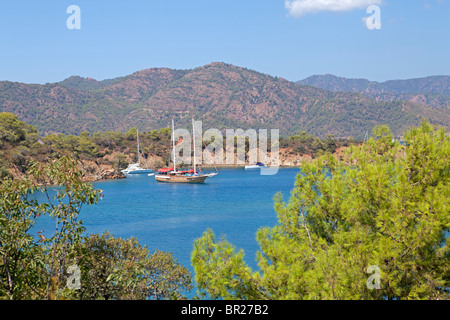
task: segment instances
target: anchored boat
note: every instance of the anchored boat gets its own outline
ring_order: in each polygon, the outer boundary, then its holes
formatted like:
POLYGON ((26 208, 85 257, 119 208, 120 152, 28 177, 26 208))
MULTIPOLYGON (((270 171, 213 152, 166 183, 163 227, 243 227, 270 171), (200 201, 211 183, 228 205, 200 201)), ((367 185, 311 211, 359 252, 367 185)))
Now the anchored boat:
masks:
POLYGON ((255 163, 257 164, 250 165, 246 165, 245 168, 246 170, 250 169, 254 169, 265 168, 268 166, 260 162, 255 163))
POLYGON ((157 171, 155 175, 155 179, 160 182, 177 183, 203 183, 206 179, 206 178, 214 176, 218 174, 217 172, 209 173, 203 173, 197 171, 196 158, 195 135, 195 128, 194 121, 193 119, 194 153, 194 157, 193 168, 189 170, 177 170, 176 165, 175 141, 174 132, 174 123, 172 119, 172 126, 173 158, 173 162, 174 164, 172 168, 162 168, 157 171))
POLYGON ((136 163, 129 164, 127 168, 121 171, 123 173, 127 175, 128 174, 143 174, 147 173, 148 174, 153 172, 153 170, 151 169, 146 169, 141 167, 140 154, 139 134, 138 129, 137 132, 137 156, 138 162, 136 163))

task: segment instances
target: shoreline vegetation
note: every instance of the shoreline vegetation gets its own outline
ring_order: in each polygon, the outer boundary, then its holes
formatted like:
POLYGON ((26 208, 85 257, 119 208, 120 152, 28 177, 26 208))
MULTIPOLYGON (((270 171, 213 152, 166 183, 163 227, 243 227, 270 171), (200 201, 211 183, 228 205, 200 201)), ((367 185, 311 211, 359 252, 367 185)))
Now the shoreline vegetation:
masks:
MULTIPOLYGON (((83 154, 80 149, 70 154, 43 153, 38 147, 55 148, 43 137, 39 145, 29 144, 31 138, 36 132, 10 115, 1 114, 2 157, 12 160, 17 147, 27 147, 37 157, 27 159, 27 175, 22 179, 13 179, 7 173, 0 185, 0 300, 102 300, 187 299, 183 294, 196 287, 196 298, 244 300, 409 300, 446 300, 450 298, 450 200, 447 196, 450 191, 449 175, 450 139, 445 128, 433 126, 426 121, 406 132, 402 143, 396 141, 388 126, 375 127, 371 138, 361 145, 351 144, 342 154, 342 160, 318 148, 315 160, 302 162, 302 174, 297 174, 289 200, 277 193, 273 199, 278 222, 273 227, 259 227, 255 237, 260 248, 257 254, 258 271, 252 270, 244 260, 244 252, 228 241, 224 233, 219 239, 210 228, 194 241, 191 254, 193 275, 170 254, 155 249, 152 253, 134 237, 128 239, 116 238, 106 230, 102 235, 85 235, 86 229, 79 217, 82 207, 96 204, 101 198, 101 190, 86 182, 77 164, 83 154), (40 216, 50 216, 55 222, 55 234, 46 236, 31 229, 40 216), (37 191, 44 191, 48 200, 41 203, 28 196, 37 191), (56 195, 50 196, 45 185, 48 181, 60 187, 56 195)), ((62 144, 77 138, 81 142, 89 143, 88 134, 77 137, 56 136, 62 144)))
MULTIPOLYGON (((79 135, 53 134, 41 136, 35 127, 19 120, 16 115, 2 111, 0 115, 0 178, 8 176, 18 179, 26 177, 29 164, 34 161, 44 162, 57 159, 65 155, 69 156, 77 161, 77 166, 82 173, 82 181, 91 182, 103 180, 126 178, 120 170, 126 168, 128 164, 136 162, 136 142, 137 128, 130 128, 127 133, 109 131, 92 133, 82 131, 79 135)), ((342 152, 351 145, 361 143, 361 141, 350 139, 336 139, 332 136, 327 136, 324 140, 304 132, 286 138, 280 137, 279 142, 279 168, 300 167, 302 161, 311 161, 315 158, 325 153, 333 154, 338 159, 342 157, 342 152)), ((171 128, 164 128, 145 132, 138 132, 142 151, 141 166, 156 170, 162 167, 170 166, 171 144, 171 128)), ((224 160, 222 164, 202 164, 202 168, 241 168, 246 164, 225 164, 224 160)), ((249 146, 247 138, 246 143, 246 158, 248 158, 249 146)), ((222 146, 227 147, 225 139, 222 146)))

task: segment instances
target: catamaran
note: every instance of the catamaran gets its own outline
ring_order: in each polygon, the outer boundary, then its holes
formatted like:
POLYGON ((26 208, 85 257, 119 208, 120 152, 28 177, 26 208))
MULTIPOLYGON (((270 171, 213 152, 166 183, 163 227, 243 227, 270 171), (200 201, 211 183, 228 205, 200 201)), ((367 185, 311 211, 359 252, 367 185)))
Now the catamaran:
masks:
POLYGON ((193 168, 189 170, 177 170, 176 165, 175 139, 174 134, 174 123, 172 119, 172 126, 173 158, 173 168, 162 168, 157 171, 155 175, 155 180, 161 182, 184 183, 203 183, 206 179, 206 178, 214 176, 218 174, 217 172, 208 173, 204 173, 197 171, 196 157, 195 134, 194 119, 193 122, 193 148, 194 146, 193 168))
POLYGON ((146 169, 141 167, 140 154, 140 153, 139 133, 137 129, 137 156, 138 162, 136 163, 129 164, 127 168, 121 171, 123 173, 127 175, 130 174, 143 174, 147 173, 148 174, 153 172, 153 170, 151 169, 146 169))

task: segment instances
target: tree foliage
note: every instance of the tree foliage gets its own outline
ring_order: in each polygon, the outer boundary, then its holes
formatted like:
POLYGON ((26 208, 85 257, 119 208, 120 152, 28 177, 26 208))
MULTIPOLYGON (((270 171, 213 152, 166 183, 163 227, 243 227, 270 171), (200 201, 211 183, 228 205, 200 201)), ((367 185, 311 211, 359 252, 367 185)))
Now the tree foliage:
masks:
MULTIPOLYGON (((108 131, 91 134, 83 130, 79 135, 51 134, 41 137, 33 126, 19 120, 16 115, 2 111, 0 115, 0 177, 10 176, 12 169, 25 175, 32 161, 45 162, 67 156, 80 161, 87 160, 94 161, 98 164, 112 165, 117 170, 126 167, 128 163, 136 161, 136 128, 132 128, 126 133, 108 131)), ((168 127, 148 132, 140 132, 141 155, 148 159, 151 154, 161 157, 169 157, 171 142, 171 131, 168 127)))
POLYGON ((146 247, 139 245, 138 240, 133 238, 128 240, 114 238, 108 234, 84 236, 85 228, 78 216, 83 206, 96 204, 102 191, 83 181, 81 171, 77 169, 76 161, 66 155, 46 163, 30 162, 29 173, 25 179, 4 178, 0 185, 0 299, 111 299, 182 298, 184 291, 191 289, 191 276, 185 268, 178 264, 171 254, 155 250, 151 255, 146 247), (55 226, 54 233, 44 234, 33 229, 37 219, 45 215, 53 219, 55 226), (81 269, 81 288, 77 289, 67 287, 69 273, 68 268, 75 265, 81 269), (46 201, 39 202, 36 193, 41 193, 46 201))
POLYGON ((66 156, 45 165, 34 161, 30 166, 30 176, 24 180, 7 178, 3 180, 0 186, 2 196, 0 200, 0 253, 1 257, 0 268, 0 297, 12 299, 51 299, 57 296, 56 288, 61 285, 61 277, 65 270, 67 262, 72 259, 73 251, 76 244, 80 243, 84 228, 78 218, 79 213, 83 205, 90 205, 98 202, 100 190, 95 190, 91 184, 82 181, 81 172, 77 170, 75 162, 66 156), (50 216, 55 222, 55 232, 48 238, 41 234, 32 234, 32 228, 38 217, 45 215, 50 216), (40 203, 31 194, 41 192, 45 195, 47 202, 40 203), (56 187, 56 193, 50 192, 46 186, 47 182, 56 187))
POLYGON ((335 153, 338 147, 347 146, 356 142, 352 140, 346 139, 335 139, 333 135, 328 135, 325 139, 321 139, 305 132, 301 132, 300 134, 291 136, 286 139, 280 137, 280 147, 290 149, 292 150, 292 153, 305 154, 310 154, 313 158, 324 153, 335 153))
POLYGON ((37 131, 35 128, 18 120, 17 116, 13 114, 6 112, 0 112, 0 148, 4 142, 17 143, 24 140, 27 133, 36 133, 37 131))
POLYGON ((136 238, 125 239, 112 237, 106 230, 102 235, 94 234, 86 237, 80 249, 78 265, 81 269, 81 289, 75 294, 78 299, 100 299, 104 300, 113 299, 177 299, 182 298, 185 291, 192 289, 191 276, 186 268, 177 263, 172 254, 156 250, 151 254, 146 246, 141 246, 136 238))
POLYGON ((192 259, 197 285, 201 294, 214 298, 265 299, 448 299, 450 282, 450 241, 448 235, 450 224, 449 170, 450 140, 444 129, 434 127, 425 121, 420 127, 410 129, 406 134, 404 144, 394 141, 391 132, 385 125, 374 130, 374 137, 362 146, 352 146, 341 163, 329 155, 322 156, 311 163, 304 163, 288 202, 284 202, 280 194, 275 195, 275 208, 278 219, 277 226, 261 228, 256 234, 260 249, 257 255, 259 271, 252 271, 243 260, 243 251, 238 251, 224 239, 217 241, 211 229, 195 241, 192 259), (378 266, 380 271, 380 289, 372 289, 368 284, 371 274, 367 271, 369 266, 378 266))

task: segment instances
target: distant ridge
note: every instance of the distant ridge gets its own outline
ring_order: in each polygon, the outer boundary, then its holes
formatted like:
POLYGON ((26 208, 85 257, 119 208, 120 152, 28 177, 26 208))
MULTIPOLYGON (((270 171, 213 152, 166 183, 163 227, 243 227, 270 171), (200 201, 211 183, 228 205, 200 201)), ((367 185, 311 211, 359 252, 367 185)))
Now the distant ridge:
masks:
POLYGON ((121 77, 100 81, 90 78, 72 76, 60 82, 42 85, 0 81, 0 110, 17 114, 21 120, 33 125, 43 134, 56 133, 77 134, 83 131, 127 131, 131 126, 145 131, 169 126, 172 117, 176 122, 177 127, 184 126, 188 128, 192 118, 203 121, 204 128, 279 129, 281 135, 286 136, 305 132, 321 137, 328 136, 361 138, 377 124, 388 124, 398 137, 406 128, 418 124, 424 117, 434 123, 448 127, 450 122, 449 112, 444 87, 430 82, 394 82, 389 88, 397 88, 395 92, 376 93, 374 97, 370 96, 371 88, 378 84, 362 79, 346 79, 329 75, 312 77, 296 83, 248 69, 221 62, 215 62, 189 70, 177 70, 166 68, 149 68, 121 77), (434 91, 425 95, 426 103, 407 99, 411 93, 395 93, 401 90, 407 92, 432 86, 434 91))
POLYGON ((450 108, 450 76, 440 75, 442 76, 431 76, 420 78, 401 80, 391 80, 383 82, 370 81, 366 79, 353 79, 341 77, 329 74, 323 75, 315 75, 295 83, 317 87, 335 92, 349 91, 350 92, 360 92, 370 98, 380 101, 386 101, 403 100, 426 105, 437 108, 450 108))

